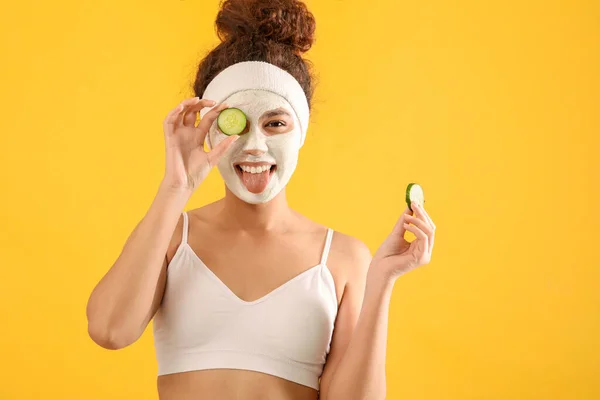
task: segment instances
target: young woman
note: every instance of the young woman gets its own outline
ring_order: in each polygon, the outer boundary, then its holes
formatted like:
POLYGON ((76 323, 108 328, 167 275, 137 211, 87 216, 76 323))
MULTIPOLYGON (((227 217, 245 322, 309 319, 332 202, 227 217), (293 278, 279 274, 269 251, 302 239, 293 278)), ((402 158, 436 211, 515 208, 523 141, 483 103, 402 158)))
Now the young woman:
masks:
POLYGON ((309 118, 312 87, 308 64, 300 55, 311 47, 316 21, 303 3, 292 0, 227 0, 222 4, 215 23, 222 42, 201 61, 194 86, 197 97, 185 100, 165 116, 164 125, 166 148, 166 170, 153 203, 126 242, 118 259, 92 292, 87 311, 90 338, 107 349, 121 349, 137 340, 152 319, 158 367, 158 389, 161 400, 212 399, 342 400, 386 398, 385 363, 388 307, 394 282, 401 274, 429 262, 434 242, 435 225, 424 209, 416 204, 402 214, 390 235, 372 258, 364 243, 314 222, 288 207, 284 190, 296 167, 300 148, 304 142, 309 118), (187 201, 198 188, 213 166, 217 166, 226 184, 226 197, 210 205, 184 212, 187 201), (246 125, 238 135, 225 135, 217 122, 220 111, 236 107, 246 116, 246 125), (407 229, 417 236, 410 244, 403 237, 407 229))

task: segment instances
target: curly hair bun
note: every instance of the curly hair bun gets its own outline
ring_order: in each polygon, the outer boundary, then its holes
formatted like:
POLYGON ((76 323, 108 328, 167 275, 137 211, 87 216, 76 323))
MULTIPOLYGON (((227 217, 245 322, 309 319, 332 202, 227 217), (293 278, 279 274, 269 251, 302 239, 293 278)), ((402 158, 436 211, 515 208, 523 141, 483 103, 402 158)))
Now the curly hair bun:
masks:
POLYGON ((315 19, 304 3, 298 0, 225 0, 221 4, 216 20, 216 29, 218 37, 222 42, 244 40, 250 40, 256 42, 273 41, 289 47, 296 53, 300 54, 309 50, 314 43, 315 19))

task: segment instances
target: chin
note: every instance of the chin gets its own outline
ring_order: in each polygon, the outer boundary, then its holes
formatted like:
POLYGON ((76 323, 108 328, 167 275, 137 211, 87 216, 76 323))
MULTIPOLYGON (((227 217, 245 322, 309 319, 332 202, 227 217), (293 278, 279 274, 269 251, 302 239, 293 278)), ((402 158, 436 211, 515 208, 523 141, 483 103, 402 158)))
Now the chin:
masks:
POLYGON ((272 192, 270 194, 267 188, 264 192, 258 194, 249 192, 247 189, 243 188, 243 190, 237 191, 231 191, 234 195, 243 201, 249 204, 262 204, 267 203, 273 199, 278 193, 272 192))
POLYGON ((248 190, 241 181, 241 180, 237 178, 232 182, 228 180, 225 181, 226 185, 230 192, 234 194, 238 198, 243 201, 249 204, 263 204, 268 202, 272 200, 282 189, 277 190, 274 188, 273 181, 269 182, 265 190, 259 193, 253 193, 248 190))

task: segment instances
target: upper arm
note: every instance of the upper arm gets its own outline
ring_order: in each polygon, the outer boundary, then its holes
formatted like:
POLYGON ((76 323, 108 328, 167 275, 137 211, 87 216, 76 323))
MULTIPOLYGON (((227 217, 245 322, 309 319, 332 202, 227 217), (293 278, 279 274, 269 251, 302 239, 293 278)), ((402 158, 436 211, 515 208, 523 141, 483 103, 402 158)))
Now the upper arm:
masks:
POLYGON ((168 264, 168 259, 165 255, 161 269, 154 295, 150 310, 143 323, 144 330, 145 329, 156 313, 161 304, 165 289, 166 285, 166 279, 168 264))
POLYGON ((145 329, 156 313, 162 302, 166 285, 168 266, 179 246, 182 239, 183 218, 181 215, 177 224, 169 244, 167 251, 163 260, 152 303, 148 313, 143 322, 143 329, 145 329))
POLYGON ((346 237, 345 242, 339 244, 344 247, 341 250, 348 255, 342 261, 345 265, 342 266, 345 272, 346 280, 334 328, 330 351, 321 377, 320 387, 321 399, 325 399, 330 384, 336 369, 344 354, 347 348, 358 320, 363 300, 367 273, 372 257, 368 247, 357 239, 346 237))
MULTIPOLYGON (((138 279, 130 273, 127 273, 127 268, 115 268, 116 262, 96 286, 92 292, 86 308, 86 313, 88 321, 88 332, 93 341, 108 349, 117 349, 125 347, 136 341, 143 333, 161 305, 166 285, 169 260, 181 241, 182 217, 177 224, 178 229, 172 235, 166 251, 162 258, 159 274, 155 283, 146 279, 146 285, 153 285, 153 288, 144 287, 133 293, 129 290, 123 291, 123 285, 127 285, 127 280, 138 279), (141 292, 143 292, 144 302, 138 301, 141 292), (123 315, 124 307, 128 307, 129 313, 123 315), (131 296, 138 296, 133 302, 131 296), (151 301, 146 300, 151 296, 151 301)), ((123 246, 124 250, 135 236, 136 230, 129 236, 123 246)), ((119 258, 123 257, 123 250, 119 258)))

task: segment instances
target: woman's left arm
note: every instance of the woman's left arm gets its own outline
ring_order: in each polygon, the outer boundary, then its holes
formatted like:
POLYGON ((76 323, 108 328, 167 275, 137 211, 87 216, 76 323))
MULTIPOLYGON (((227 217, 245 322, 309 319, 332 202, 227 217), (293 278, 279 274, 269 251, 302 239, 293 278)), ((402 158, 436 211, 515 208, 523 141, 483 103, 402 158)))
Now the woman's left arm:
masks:
POLYGON ((385 368, 389 305, 395 280, 405 273, 422 265, 429 263, 434 243, 435 225, 425 210, 416 204, 411 204, 414 214, 407 208, 401 216, 390 234, 377 251, 372 259, 363 252, 357 259, 356 267, 352 268, 344 292, 336 321, 331 348, 321 379, 320 392, 320 400, 383 400, 386 396, 386 379, 385 368), (411 242, 404 240, 405 231, 411 231, 417 238, 411 242))

